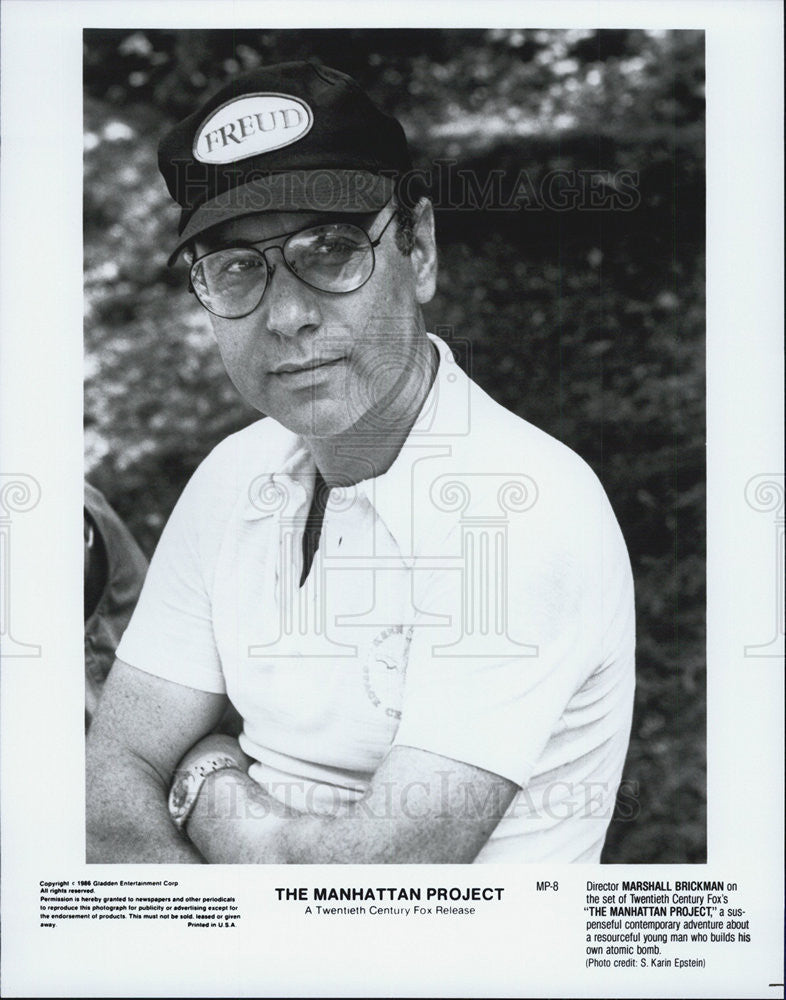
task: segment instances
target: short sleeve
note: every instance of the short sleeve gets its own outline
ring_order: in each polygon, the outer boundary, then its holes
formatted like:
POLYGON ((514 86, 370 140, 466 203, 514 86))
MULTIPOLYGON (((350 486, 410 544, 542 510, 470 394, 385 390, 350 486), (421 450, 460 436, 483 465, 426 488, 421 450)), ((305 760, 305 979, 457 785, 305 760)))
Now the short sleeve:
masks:
POLYGON ((117 657, 137 668, 165 679, 207 692, 225 693, 225 685, 213 631, 210 590, 211 564, 223 531, 223 523, 212 495, 211 485, 220 472, 209 458, 195 473, 179 499, 165 527, 154 555, 135 611, 117 650, 117 657))

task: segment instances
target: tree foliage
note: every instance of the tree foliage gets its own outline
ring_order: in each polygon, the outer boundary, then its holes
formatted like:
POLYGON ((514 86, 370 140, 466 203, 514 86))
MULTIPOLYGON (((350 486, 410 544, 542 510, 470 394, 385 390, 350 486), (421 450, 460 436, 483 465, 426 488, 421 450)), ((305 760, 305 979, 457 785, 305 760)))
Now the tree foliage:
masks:
POLYGON ((178 216, 157 173, 155 147, 159 133, 237 71, 265 62, 312 57, 354 75, 406 128, 417 164, 447 183, 436 198, 440 267, 438 294, 426 313, 430 326, 466 344, 465 362, 475 379, 503 404, 570 445, 594 467, 608 491, 630 549, 637 589, 638 682, 633 739, 625 774, 629 809, 617 811, 605 857, 616 862, 700 861, 705 859, 704 748, 704 159, 703 34, 693 31, 387 30, 287 31, 87 31, 85 37, 85 137, 86 437, 88 470, 149 553, 190 471, 216 442, 257 417, 240 399, 222 369, 205 316, 186 291, 184 273, 165 267, 178 216), (625 177, 629 203, 608 200, 625 177), (600 204, 592 205, 586 184, 595 185, 600 204), (569 194, 577 177, 585 187, 577 198, 569 194))

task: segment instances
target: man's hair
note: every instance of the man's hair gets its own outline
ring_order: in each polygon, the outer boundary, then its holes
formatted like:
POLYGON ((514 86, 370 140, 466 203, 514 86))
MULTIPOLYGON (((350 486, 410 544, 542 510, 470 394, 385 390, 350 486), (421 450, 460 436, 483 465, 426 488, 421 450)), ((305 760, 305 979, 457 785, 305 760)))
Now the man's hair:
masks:
POLYGON ((414 234, 415 210, 421 199, 428 196, 428 191, 425 185, 416 177, 410 177, 397 178, 394 194, 397 206, 396 215, 396 229, 395 238, 398 249, 403 254, 408 256, 414 248, 414 234))
POLYGON ((396 210, 396 224, 395 241, 399 251, 406 256, 410 255, 414 247, 414 209, 409 206, 399 204, 396 210))

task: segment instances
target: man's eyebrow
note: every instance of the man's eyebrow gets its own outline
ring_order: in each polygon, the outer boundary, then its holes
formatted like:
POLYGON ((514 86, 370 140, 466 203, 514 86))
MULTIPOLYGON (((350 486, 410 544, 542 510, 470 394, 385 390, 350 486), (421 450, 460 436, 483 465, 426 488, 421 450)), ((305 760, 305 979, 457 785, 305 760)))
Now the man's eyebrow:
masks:
POLYGON ((208 252, 215 250, 226 249, 236 247, 253 247, 258 244, 267 242, 283 238, 300 231, 311 227, 307 225, 298 229, 290 230, 281 233, 277 233, 255 239, 238 236, 227 236, 225 239, 205 241, 209 244, 210 249, 208 252))
MULTIPOLYGON (((220 241, 210 241, 208 252, 225 249, 230 249, 234 247, 252 247, 256 244, 266 242, 266 239, 256 240, 251 240, 239 237, 225 239, 220 241)), ((269 239, 277 238, 275 235, 269 239)))
POLYGON ((247 247, 252 248, 261 243, 265 243, 293 235, 307 229, 316 228, 323 226, 346 223, 358 226, 363 230, 373 219, 373 214, 371 220, 365 213, 358 216, 337 213, 314 219, 296 228, 257 239, 250 239, 246 237, 228 237, 219 241, 209 241, 209 249, 205 252, 211 252, 224 249, 230 249, 234 247, 247 247))

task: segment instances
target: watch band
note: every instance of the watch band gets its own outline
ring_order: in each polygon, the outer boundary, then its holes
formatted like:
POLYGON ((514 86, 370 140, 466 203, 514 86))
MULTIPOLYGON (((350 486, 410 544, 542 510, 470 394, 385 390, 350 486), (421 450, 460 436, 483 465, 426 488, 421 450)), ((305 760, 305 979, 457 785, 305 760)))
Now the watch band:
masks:
POLYGON ((189 767, 175 772, 168 799, 168 805, 171 818, 179 831, 185 835, 185 826, 193 808, 202 785, 209 775, 219 770, 231 768, 242 770, 236 759, 227 754, 210 754, 200 758, 189 767))

